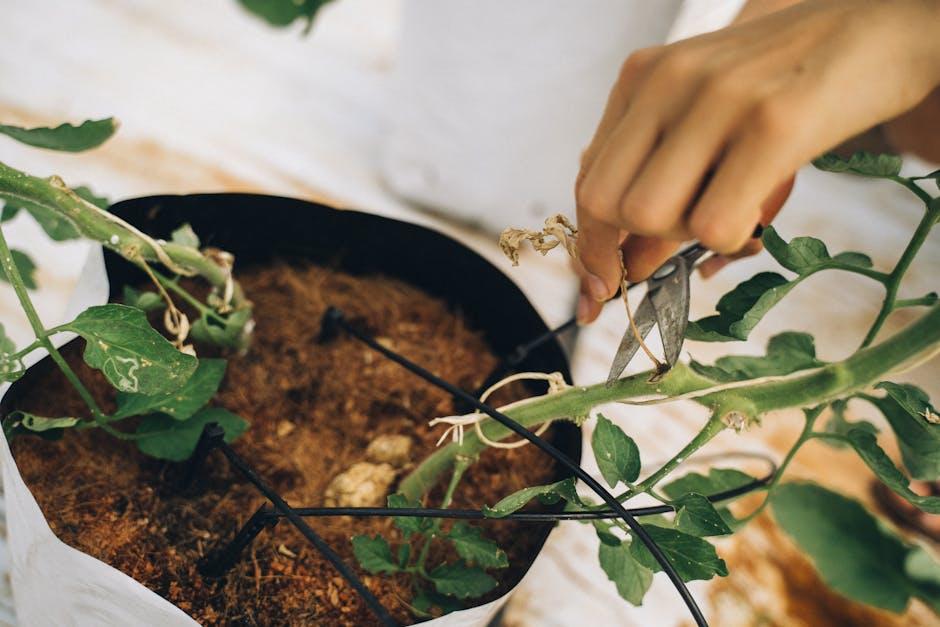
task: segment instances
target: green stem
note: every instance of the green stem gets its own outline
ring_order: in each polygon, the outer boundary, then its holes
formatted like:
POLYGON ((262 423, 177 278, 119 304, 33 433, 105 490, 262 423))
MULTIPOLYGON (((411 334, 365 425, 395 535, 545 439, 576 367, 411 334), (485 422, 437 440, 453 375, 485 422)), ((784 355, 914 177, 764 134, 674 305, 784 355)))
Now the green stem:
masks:
POLYGON ((926 306, 930 306, 938 302, 938 298, 936 294, 929 294, 921 297, 908 299, 897 299, 895 302, 895 309, 909 307, 926 306))
POLYGON ((898 176, 892 176, 891 179, 905 187, 913 193, 926 204, 930 204, 933 199, 929 194, 914 182, 915 179, 922 179, 926 177, 918 177, 910 178, 898 176))
POLYGON ((50 356, 87 405, 96 421, 101 420, 104 415, 94 398, 62 356, 49 338, 49 334, 44 327, 30 298, 26 287, 13 259, 4 235, 0 228, 0 264, 13 288, 33 331, 39 346, 47 350, 50 356))
POLYGON ((919 195, 929 207, 917 227, 910 241, 889 276, 889 280, 885 283, 886 287, 886 294, 880 310, 861 345, 863 348, 871 344, 892 312, 897 308, 896 300, 901 281, 929 234, 940 215, 940 204, 933 199, 912 182, 903 179, 902 184, 907 181, 906 187, 920 191, 919 195))
POLYGON ((207 306, 201 302, 175 281, 164 275, 151 267, 151 271, 163 287, 179 296, 186 302, 203 315, 215 318, 219 322, 224 324, 226 320, 223 316, 219 315, 215 310, 207 306))
MULTIPOLYGON (((463 457, 458 457, 455 462, 453 472, 441 504, 442 509, 448 508, 452 502, 453 496, 458 485, 463 475, 471 464, 473 460, 463 457)), ((423 544, 415 566, 416 571, 426 577, 426 569, 425 567, 432 540, 436 537, 440 529, 442 519, 433 519, 432 527, 425 535, 423 544)))

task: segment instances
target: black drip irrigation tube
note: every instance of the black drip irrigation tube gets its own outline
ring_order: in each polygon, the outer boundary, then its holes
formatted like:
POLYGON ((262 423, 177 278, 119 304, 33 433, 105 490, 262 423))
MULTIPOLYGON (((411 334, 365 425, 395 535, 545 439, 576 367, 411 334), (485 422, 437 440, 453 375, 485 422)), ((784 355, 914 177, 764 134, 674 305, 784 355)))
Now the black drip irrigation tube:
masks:
MULTIPOLYGON (((707 627, 707 622, 687 587, 659 547, 635 519, 639 517, 675 512, 671 505, 657 505, 627 509, 615 497, 568 456, 509 417, 470 394, 377 342, 372 336, 352 326, 338 308, 330 307, 323 316, 318 343, 330 341, 342 331, 435 386, 448 392, 456 401, 485 413, 553 458, 584 483, 607 504, 608 509, 583 512, 515 512, 502 518, 487 518, 482 511, 461 509, 362 507, 292 507, 242 458, 224 441, 225 431, 216 423, 206 424, 180 485, 184 489, 190 486, 204 466, 208 455, 218 448, 229 461, 272 505, 262 505, 225 546, 209 554, 199 562, 199 570, 205 577, 221 577, 236 564, 242 553, 265 528, 271 528, 285 518, 335 567, 340 574, 363 599, 376 618, 385 626, 397 626, 395 619, 336 552, 305 522, 304 518, 342 516, 367 517, 410 517, 542 523, 569 520, 622 519, 656 559, 680 594, 697 625, 707 627)), ((529 352, 557 335, 575 326, 574 320, 570 320, 518 347, 487 379, 501 378, 525 359, 529 352)), ((717 502, 745 494, 768 484, 776 474, 776 465, 769 458, 762 458, 772 466, 766 475, 747 484, 708 496, 709 501, 717 502)))

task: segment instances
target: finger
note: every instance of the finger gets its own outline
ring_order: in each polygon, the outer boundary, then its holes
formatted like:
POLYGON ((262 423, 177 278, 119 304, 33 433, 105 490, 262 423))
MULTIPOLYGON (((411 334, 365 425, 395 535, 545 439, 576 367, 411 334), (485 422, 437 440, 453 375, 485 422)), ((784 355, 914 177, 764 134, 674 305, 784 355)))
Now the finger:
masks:
MULTIPOLYGON (((738 139, 727 150, 706 190, 692 211, 689 221, 691 232, 704 246, 723 254, 731 254, 741 249, 750 238, 755 226, 761 221, 763 208, 766 202, 780 185, 799 166, 799 159, 787 137, 792 130, 779 105, 759 106, 759 112, 738 139)), ((779 202, 773 209, 772 213, 778 211, 783 202, 779 202)))
POLYGON ((627 271, 627 279, 632 283, 643 281, 678 251, 681 242, 652 237, 631 234, 625 240, 622 246, 624 265, 627 271))
POLYGON ((594 301, 605 301, 616 292, 619 286, 621 274, 618 249, 621 239, 620 229, 599 221, 588 215, 579 206, 577 211, 578 217, 578 256, 575 266, 581 280, 581 293, 589 295, 594 301))

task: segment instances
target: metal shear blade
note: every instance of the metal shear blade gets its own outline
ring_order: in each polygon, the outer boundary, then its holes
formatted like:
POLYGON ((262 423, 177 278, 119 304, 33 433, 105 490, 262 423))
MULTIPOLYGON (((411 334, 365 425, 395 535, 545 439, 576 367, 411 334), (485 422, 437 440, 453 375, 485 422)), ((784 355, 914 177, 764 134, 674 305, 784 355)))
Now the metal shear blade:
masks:
POLYGON ((608 387, 618 379, 640 348, 639 338, 645 339, 655 324, 659 326, 666 364, 670 368, 674 366, 680 355, 688 322, 690 293, 690 273, 697 259, 707 251, 699 245, 693 245, 671 258, 647 280, 647 292, 634 313, 633 318, 637 334, 629 326, 625 332, 613 361, 607 380, 608 387))

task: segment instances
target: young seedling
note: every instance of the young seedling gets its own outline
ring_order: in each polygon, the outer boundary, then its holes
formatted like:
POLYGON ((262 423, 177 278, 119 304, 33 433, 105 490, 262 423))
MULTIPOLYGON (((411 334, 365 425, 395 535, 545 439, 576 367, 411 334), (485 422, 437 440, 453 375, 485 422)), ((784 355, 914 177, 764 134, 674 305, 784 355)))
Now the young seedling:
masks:
MULTIPOLYGON (((232 276, 233 257, 221 250, 201 249, 198 237, 187 224, 174 231, 170 242, 154 239, 107 211, 107 201, 80 187, 70 189, 59 177, 37 178, 0 163, 0 197, 4 202, 0 222, 5 222, 24 212, 30 214, 54 241, 81 238, 94 240, 142 269, 151 278, 156 291, 139 292, 131 286, 124 286, 124 304, 107 304, 88 308, 71 321, 51 328, 42 323, 28 292, 38 286, 33 275, 36 265, 26 253, 10 247, 0 227, 0 279, 10 283, 36 338, 23 348, 16 348, 0 326, 0 382, 12 382, 24 374, 27 355, 44 349, 87 405, 86 416, 39 416, 17 410, 4 417, 3 426, 7 438, 20 433, 37 433, 47 437, 59 437, 65 429, 101 429, 118 438, 134 441, 145 454, 178 462, 190 456, 205 424, 218 421, 231 441, 248 427, 243 419, 223 409, 208 406, 222 380, 227 363, 222 359, 197 359, 190 338, 233 349, 245 349, 252 330, 251 305, 232 276), (84 361, 99 371, 117 391, 115 411, 107 415, 52 342, 54 335, 72 332, 85 340, 84 361), (200 277, 212 287, 204 303, 182 286, 181 277, 200 277), (146 313, 163 310, 163 324, 172 341, 150 326, 146 313), (177 298, 200 315, 193 324, 176 305, 177 298), (133 432, 119 428, 123 420, 140 417, 133 432)), ((0 133, 34 147, 77 153, 100 145, 116 131, 116 122, 109 118, 49 128, 25 128, 0 124, 0 133)))
MULTIPOLYGON (((850 272, 870 279, 885 289, 882 305, 858 349, 840 361, 824 362, 817 357, 812 334, 790 331, 772 337, 763 356, 726 356, 712 364, 680 363, 662 377, 646 371, 613 383, 569 388, 505 407, 504 413, 531 430, 555 420, 583 421, 596 406, 611 402, 644 404, 691 400, 707 408, 711 415, 696 435, 666 463, 641 477, 641 452, 629 434, 599 414, 591 445, 602 476, 623 504, 644 493, 672 508, 675 514, 641 524, 685 582, 727 575, 727 567, 707 538, 732 534, 770 505, 779 524, 812 559, 820 575, 833 589, 855 601, 901 613, 913 597, 940 611, 940 566, 923 549, 913 546, 858 503, 812 482, 784 482, 782 478, 797 452, 809 441, 818 440, 855 451, 878 479, 899 497, 925 512, 940 514, 940 497, 920 495, 910 488, 911 479, 940 481, 940 418, 925 392, 913 386, 885 380, 933 357, 940 349, 940 306, 936 292, 902 299, 898 294, 906 272, 940 216, 940 199, 933 192, 940 183, 940 171, 918 177, 902 177, 900 157, 859 153, 847 158, 827 154, 813 163, 822 170, 890 180, 905 187, 924 203, 924 214, 892 269, 876 270, 868 256, 854 251, 832 255, 821 240, 803 236, 787 241, 771 226, 761 235, 767 251, 790 275, 764 271, 737 286, 717 302, 716 314, 690 323, 686 337, 702 342, 744 341, 763 317, 799 283, 822 271, 850 272), (756 481, 740 470, 716 467, 676 476, 677 468, 724 430, 756 427, 769 413, 786 408, 803 408, 804 428, 771 480, 761 488, 766 496, 756 508, 737 519, 723 503, 712 503, 708 497, 756 481), (878 443, 882 436, 870 422, 846 420, 846 402, 861 400, 884 415, 901 450, 903 469, 897 466, 878 443), (890 314, 902 308, 923 308, 924 314, 888 338, 878 336, 890 314)), ((399 485, 395 502, 416 504, 450 472, 445 508, 465 471, 490 442, 508 438, 510 431, 487 417, 470 415, 465 421, 449 419, 450 424, 475 425, 460 440, 447 444, 421 462, 399 485)), ((625 600, 639 606, 660 565, 621 520, 592 521, 600 538, 598 561, 625 600)), ((416 589, 424 590, 426 580, 451 604, 487 592, 483 569, 460 574, 460 587, 450 587, 451 578, 439 583, 421 558, 412 563, 405 543, 396 561, 383 538, 356 538, 354 544, 360 563, 371 572, 406 572, 416 577, 416 589)), ((568 511, 591 511, 604 508, 579 497, 572 478, 554 484, 525 488, 484 509, 487 517, 505 517, 537 499, 546 503, 564 501, 568 511)), ((556 217, 541 231, 508 228, 501 243, 512 260, 525 240, 543 254, 556 247, 573 251, 576 233, 568 221, 556 217)), ((398 528, 423 535, 422 551, 432 540, 454 541, 438 522, 408 518, 398 528)), ((497 547, 487 545, 488 561, 477 562, 483 567, 496 567, 497 547)))

